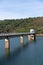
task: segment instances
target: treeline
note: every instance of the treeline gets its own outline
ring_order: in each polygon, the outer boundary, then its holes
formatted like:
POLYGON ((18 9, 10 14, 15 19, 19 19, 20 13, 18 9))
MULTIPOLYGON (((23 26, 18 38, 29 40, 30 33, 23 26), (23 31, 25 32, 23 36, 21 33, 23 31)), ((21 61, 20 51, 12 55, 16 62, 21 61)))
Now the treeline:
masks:
POLYGON ((11 19, 7 20, 0 20, 0 33, 3 32, 1 33, 12 32, 29 32, 29 31, 31 28, 37 30, 38 33, 43 33, 43 17, 39 17, 35 18, 31 18, 19 19, 14 20, 16 19, 11 20, 13 19, 9 20, 11 19))

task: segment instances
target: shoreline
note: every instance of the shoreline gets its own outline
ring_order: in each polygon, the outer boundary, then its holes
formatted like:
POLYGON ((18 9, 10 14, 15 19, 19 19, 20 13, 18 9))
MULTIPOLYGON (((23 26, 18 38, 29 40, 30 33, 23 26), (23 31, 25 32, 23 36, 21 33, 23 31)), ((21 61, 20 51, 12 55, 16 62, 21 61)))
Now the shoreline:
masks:
POLYGON ((36 34, 36 36, 43 36, 43 34, 36 34))

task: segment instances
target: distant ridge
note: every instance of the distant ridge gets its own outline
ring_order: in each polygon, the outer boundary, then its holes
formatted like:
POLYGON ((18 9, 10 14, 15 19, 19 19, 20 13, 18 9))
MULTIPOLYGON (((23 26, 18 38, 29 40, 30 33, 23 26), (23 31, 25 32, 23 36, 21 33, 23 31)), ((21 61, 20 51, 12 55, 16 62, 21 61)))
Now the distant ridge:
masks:
POLYGON ((33 17, 35 18, 30 18, 18 19, 10 19, 0 20, 0 34, 2 32, 6 33, 7 32, 29 32, 30 29, 33 28, 36 30, 37 30, 38 33, 43 33, 43 17, 33 17))

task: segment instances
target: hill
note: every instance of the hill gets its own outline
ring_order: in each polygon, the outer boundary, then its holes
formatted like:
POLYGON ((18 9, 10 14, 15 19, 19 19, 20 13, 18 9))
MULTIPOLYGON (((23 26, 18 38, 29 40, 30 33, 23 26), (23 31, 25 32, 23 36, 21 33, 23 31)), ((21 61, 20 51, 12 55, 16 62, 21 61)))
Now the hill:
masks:
POLYGON ((0 20, 0 33, 3 32, 30 32, 28 31, 32 28, 36 30, 37 30, 38 33, 43 33, 43 17, 38 17, 34 18, 31 18, 19 19, 14 20, 16 19, 11 20, 13 19, 9 20, 11 19, 7 20, 0 20))

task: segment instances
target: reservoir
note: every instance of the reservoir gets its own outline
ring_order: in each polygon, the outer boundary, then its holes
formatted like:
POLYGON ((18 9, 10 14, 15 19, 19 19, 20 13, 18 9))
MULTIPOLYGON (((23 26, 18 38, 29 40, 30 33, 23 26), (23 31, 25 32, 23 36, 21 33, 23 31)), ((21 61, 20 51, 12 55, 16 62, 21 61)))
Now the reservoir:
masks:
POLYGON ((21 46, 19 37, 9 38, 10 42, 10 51, 8 56, 7 56, 4 45, 4 39, 1 39, 0 42, 0 65, 43 65, 43 37, 41 36, 36 36, 36 40, 34 41, 28 41, 27 37, 25 35, 24 37, 24 46, 23 47, 21 46))

